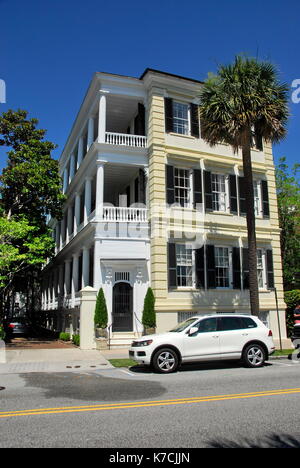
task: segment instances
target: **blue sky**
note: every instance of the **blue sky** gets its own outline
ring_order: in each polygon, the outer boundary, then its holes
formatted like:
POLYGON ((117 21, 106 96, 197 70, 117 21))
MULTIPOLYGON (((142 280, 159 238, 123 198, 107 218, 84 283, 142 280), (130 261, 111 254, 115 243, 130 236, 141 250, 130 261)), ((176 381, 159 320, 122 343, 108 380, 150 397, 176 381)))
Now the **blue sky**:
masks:
MULTIPOLYGON (((231 62, 236 54, 243 53, 272 61, 278 67, 281 80, 291 85, 293 80, 300 79, 299 32, 300 0, 226 0, 210 2, 199 0, 172 1, 164 0, 140 1, 64 0, 0 0, 0 79, 5 80, 7 89, 6 104, 0 104, 0 111, 20 108, 28 110, 31 116, 39 119, 41 128, 47 129, 47 138, 59 145, 53 156, 59 157, 94 71, 102 71, 139 77, 147 67, 202 80, 209 71, 216 71, 218 64, 231 62)), ((299 160, 300 103, 295 105, 290 98, 291 116, 288 137, 281 144, 274 146, 275 159, 285 155, 290 165, 299 160)), ((0 166, 5 165, 5 152, 3 147, 0 151, 0 166)))

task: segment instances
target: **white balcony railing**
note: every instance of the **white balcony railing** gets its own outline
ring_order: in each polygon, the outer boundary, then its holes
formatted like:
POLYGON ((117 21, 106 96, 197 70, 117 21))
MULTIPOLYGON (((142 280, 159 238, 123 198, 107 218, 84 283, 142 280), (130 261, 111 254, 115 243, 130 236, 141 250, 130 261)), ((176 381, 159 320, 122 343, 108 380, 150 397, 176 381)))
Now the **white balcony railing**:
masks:
POLYGON ((147 146, 147 137, 145 136, 127 134, 123 134, 110 132, 106 132, 105 137, 105 143, 115 145, 134 147, 146 148, 147 146))
POLYGON ((135 223, 143 222, 147 222, 147 208, 137 208, 117 207, 111 206, 113 207, 103 207, 103 220, 107 222, 137 222, 135 223))

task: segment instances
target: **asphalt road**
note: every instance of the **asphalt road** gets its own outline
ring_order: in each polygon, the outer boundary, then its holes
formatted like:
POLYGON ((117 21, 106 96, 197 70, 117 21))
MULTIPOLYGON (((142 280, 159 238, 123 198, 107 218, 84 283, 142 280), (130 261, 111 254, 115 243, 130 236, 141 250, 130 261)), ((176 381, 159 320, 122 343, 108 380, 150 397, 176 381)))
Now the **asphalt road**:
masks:
POLYGON ((7 374, 0 376, 0 387, 6 387, 0 393, 0 447, 58 447, 155 448, 228 447, 300 447, 300 365, 287 360, 273 361, 259 369, 247 369, 234 363, 189 365, 176 374, 166 375, 153 374, 146 368, 127 369, 107 369, 88 372, 7 374))

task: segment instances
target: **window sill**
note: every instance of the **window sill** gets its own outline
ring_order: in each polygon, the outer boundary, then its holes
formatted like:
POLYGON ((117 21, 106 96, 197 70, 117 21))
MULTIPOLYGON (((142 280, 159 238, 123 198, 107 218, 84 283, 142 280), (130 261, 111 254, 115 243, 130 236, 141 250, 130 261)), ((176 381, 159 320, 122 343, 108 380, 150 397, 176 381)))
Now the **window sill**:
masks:
POLYGON ((182 134, 173 132, 170 132, 166 134, 173 136, 180 137, 181 137, 189 139, 194 140, 197 138, 191 135, 182 134))

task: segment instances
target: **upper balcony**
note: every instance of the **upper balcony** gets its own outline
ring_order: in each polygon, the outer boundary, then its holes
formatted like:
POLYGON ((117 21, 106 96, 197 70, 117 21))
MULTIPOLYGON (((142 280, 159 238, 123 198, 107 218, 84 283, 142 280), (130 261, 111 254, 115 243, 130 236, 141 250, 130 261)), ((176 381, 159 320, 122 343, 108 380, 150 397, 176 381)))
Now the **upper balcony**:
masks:
POLYGON ((125 97, 102 92, 100 96, 99 105, 99 110, 96 115, 98 131, 95 140, 99 143, 103 143, 111 145, 143 148, 147 148, 147 142, 145 120, 145 108, 143 103, 138 99, 134 97, 125 97))

